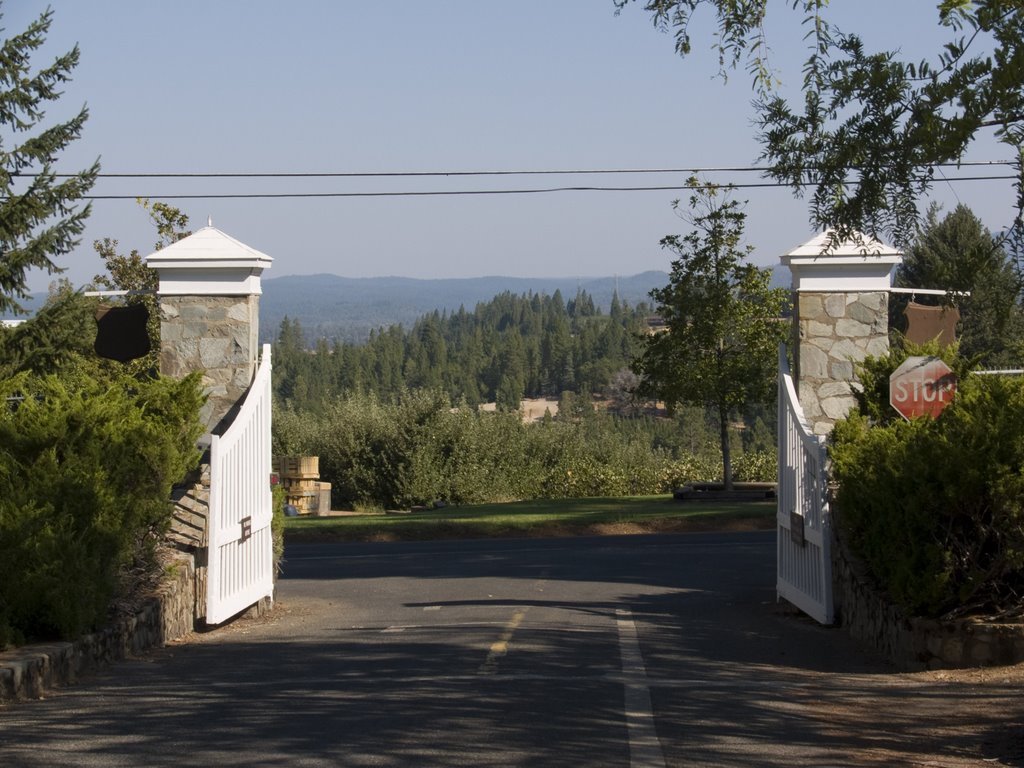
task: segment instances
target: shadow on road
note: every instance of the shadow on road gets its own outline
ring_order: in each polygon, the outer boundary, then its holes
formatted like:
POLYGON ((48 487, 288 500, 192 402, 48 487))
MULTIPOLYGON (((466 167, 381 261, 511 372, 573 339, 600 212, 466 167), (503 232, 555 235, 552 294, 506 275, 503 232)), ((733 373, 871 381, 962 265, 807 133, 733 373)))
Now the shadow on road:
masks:
POLYGON ((650 690, 658 739, 667 765, 738 766, 847 765, 1024 766, 1021 728, 1024 700, 1017 684, 972 685, 898 673, 854 644, 841 630, 820 626, 775 602, 771 536, 747 533, 733 539, 699 535, 585 541, 314 547, 291 550, 278 608, 268 620, 246 621, 130 663, 46 700, 0 711, 0 766, 153 766, 212 763, 224 766, 629 766, 623 678, 640 679, 650 690), (624 670, 615 621, 625 610, 637 627, 644 669, 624 670), (360 619, 338 597, 359 595, 360 619))

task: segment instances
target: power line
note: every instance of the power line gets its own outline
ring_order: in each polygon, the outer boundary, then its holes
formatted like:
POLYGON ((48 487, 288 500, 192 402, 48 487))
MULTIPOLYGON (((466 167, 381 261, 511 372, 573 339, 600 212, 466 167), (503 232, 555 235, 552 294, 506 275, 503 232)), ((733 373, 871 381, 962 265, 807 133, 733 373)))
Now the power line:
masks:
MULTIPOLYGON (((96 177, 104 179, 191 178, 290 178, 312 179, 319 178, 398 178, 562 175, 668 174, 733 173, 767 173, 772 170, 770 166, 711 166, 684 168, 622 168, 600 169, 525 169, 479 170, 402 171, 328 172, 272 172, 268 171, 232 172, 99 172, 96 177)), ((939 163, 929 166, 936 168, 987 167, 996 166, 1013 166, 1017 162, 1010 160, 994 160, 939 163)), ((41 174, 35 173, 12 173, 11 177, 34 178, 41 174)), ((79 174, 56 173, 52 175, 58 178, 72 178, 79 174)))
MULTIPOLYGON (((545 194, 575 192, 624 192, 687 191, 689 187, 682 185, 665 185, 661 186, 576 186, 500 189, 448 190, 427 190, 423 191, 405 190, 390 191, 316 192, 305 192, 215 193, 172 194, 166 195, 153 194, 87 195, 82 199, 97 201, 106 200, 134 200, 140 198, 160 200, 215 199, 257 199, 414 197, 513 195, 545 194)), ((816 186, 816 182, 803 182, 796 184, 785 182, 752 182, 723 185, 731 189, 789 188, 796 186, 816 186)), ((987 175, 983 176, 962 176, 944 179, 948 183, 967 181, 1001 181, 1018 179, 1018 175, 987 175)))
POLYGON ((98 173, 97 178, 385 178, 515 176, 548 175, 586 175, 707 173, 716 172, 760 172, 768 169, 750 167, 693 168, 544 169, 506 170, 395 171, 391 172, 370 171, 364 172, 157 172, 135 173, 98 173))

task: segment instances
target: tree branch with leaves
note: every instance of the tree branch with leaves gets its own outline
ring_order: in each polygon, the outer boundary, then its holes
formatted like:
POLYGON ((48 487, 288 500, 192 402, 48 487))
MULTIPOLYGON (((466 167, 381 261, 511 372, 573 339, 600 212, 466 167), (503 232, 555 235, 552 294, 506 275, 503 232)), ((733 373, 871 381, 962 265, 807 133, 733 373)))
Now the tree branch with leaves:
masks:
MULTIPOLYGON (((713 13, 718 23, 712 47, 718 51, 722 75, 745 60, 757 94, 755 105, 763 158, 771 164, 770 175, 801 196, 811 186, 810 219, 815 228, 837 230, 837 240, 848 239, 857 231, 904 246, 913 239, 921 215, 917 202, 933 185, 937 165, 960 162, 971 144, 988 131, 1010 148, 1017 175, 1017 213, 1011 229, 1021 230, 1024 204, 1024 12, 1021 0, 941 0, 936 21, 950 37, 931 60, 906 61, 893 51, 868 52, 860 35, 842 33, 828 21, 828 0, 792 0, 792 6, 803 11, 809 49, 802 81, 803 104, 792 104, 777 93, 778 75, 769 65, 764 26, 769 0, 648 0, 642 4, 658 28, 675 33, 677 53, 685 57, 692 51, 691 23, 702 9, 713 13)), ((613 0, 618 11, 637 0, 613 0)))

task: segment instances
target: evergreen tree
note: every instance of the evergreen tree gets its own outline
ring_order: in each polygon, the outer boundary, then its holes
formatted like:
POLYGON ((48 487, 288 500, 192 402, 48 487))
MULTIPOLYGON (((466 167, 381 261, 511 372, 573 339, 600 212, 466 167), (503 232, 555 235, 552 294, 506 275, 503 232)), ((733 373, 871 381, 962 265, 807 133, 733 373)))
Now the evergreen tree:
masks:
MULTIPOLYGON (((405 390, 423 388, 445 393, 452 402, 473 405, 494 400, 505 376, 504 394, 509 395, 515 389, 521 397, 553 396, 564 390, 580 391, 583 386, 598 394, 608 389, 613 373, 629 364, 639 344, 636 332, 641 317, 623 304, 614 309, 615 320, 600 313, 587 293, 580 291, 572 303, 579 316, 572 318, 558 296, 498 294, 489 302, 480 302, 471 314, 463 308, 451 315, 435 311, 419 319, 408 332, 400 326, 373 332, 363 345, 336 343, 327 355, 305 351, 302 328, 286 319, 275 355, 275 386, 278 396, 296 403, 295 382, 301 372, 304 392, 317 401, 355 390, 375 392, 390 402, 405 390)), ((312 410, 321 410, 322 404, 310 403, 312 410)))
POLYGON ((63 278, 52 283, 47 301, 31 320, 9 329, 0 327, 0 379, 8 378, 20 372, 28 372, 41 375, 58 373, 80 365, 84 358, 94 358, 92 336, 81 331, 94 325, 95 300, 87 298, 77 291, 63 278))
POLYGON ((31 269, 42 269, 51 274, 63 271, 55 259, 70 252, 76 245, 90 211, 89 204, 79 209, 76 205, 92 187, 99 169, 98 161, 85 171, 59 180, 54 166, 57 157, 79 136, 89 113, 85 107, 69 120, 49 126, 44 125, 47 104, 61 97, 60 85, 68 80, 80 57, 77 46, 48 66, 33 72, 31 62, 32 53, 43 45, 53 17, 53 10, 47 10, 23 32, 7 39, 0 46, 0 215, 0 311, 23 311, 18 300, 28 295, 27 275, 31 269))
MULTIPOLYGON (((900 287, 940 289, 952 292, 946 299, 937 300, 923 296, 917 297, 918 302, 955 303, 961 311, 959 333, 961 353, 967 357, 979 357, 987 365, 1019 365, 1024 333, 1024 316, 1020 304, 1020 280, 1011 261, 998 240, 994 238, 970 209, 961 205, 940 220, 938 207, 933 205, 928 210, 922 228, 897 269, 894 283, 900 287), (970 294, 957 297, 954 293, 970 294)), ((901 328, 901 308, 907 299, 903 296, 894 298, 893 324, 901 328)))
POLYGON ((286 315, 282 320, 273 354, 273 364, 276 372, 273 378, 275 394, 284 401, 292 401, 296 395, 296 382, 306 367, 302 329, 298 320, 292 320, 286 315))
POLYGON ((502 374, 495 396, 495 400, 498 410, 505 411, 517 411, 520 407, 523 394, 523 386, 521 380, 514 375, 506 374, 502 374))

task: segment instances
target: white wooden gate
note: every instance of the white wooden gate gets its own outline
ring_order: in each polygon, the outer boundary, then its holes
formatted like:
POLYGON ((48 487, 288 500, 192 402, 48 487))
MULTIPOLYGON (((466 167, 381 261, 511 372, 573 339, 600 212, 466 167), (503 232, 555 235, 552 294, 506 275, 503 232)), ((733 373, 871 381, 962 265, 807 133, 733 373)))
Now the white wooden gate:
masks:
POLYGON ((273 593, 273 549, 271 529, 272 495, 270 483, 271 463, 271 345, 264 345, 259 368, 237 416, 222 436, 213 435, 210 450, 210 506, 209 510, 206 614, 206 624, 219 624, 273 593))
POLYGON ((779 352, 778 405, 777 570, 777 595, 793 604, 822 624, 834 624, 831 558, 831 521, 828 501, 825 438, 813 434, 800 406, 783 345, 779 352))

